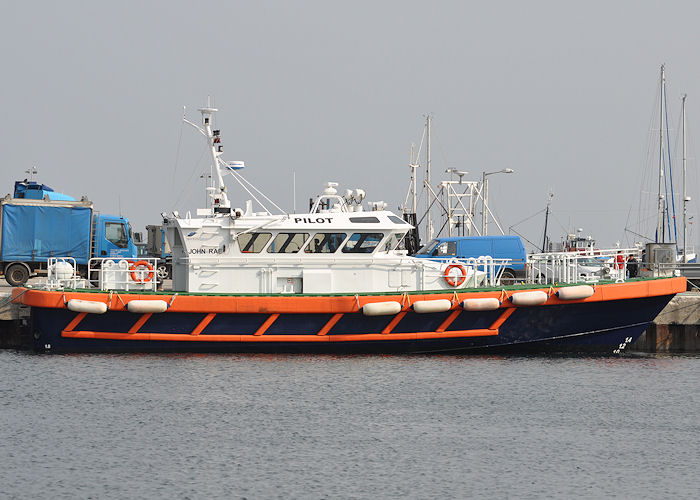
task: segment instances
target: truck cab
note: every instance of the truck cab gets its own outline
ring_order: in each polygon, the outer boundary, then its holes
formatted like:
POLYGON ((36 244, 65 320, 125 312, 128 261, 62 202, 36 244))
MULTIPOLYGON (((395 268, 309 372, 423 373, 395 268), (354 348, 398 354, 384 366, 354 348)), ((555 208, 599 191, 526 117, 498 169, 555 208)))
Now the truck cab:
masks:
POLYGON ((500 236, 473 236, 438 238, 432 240, 413 256, 419 258, 429 258, 439 260, 477 258, 483 256, 489 256, 495 259, 509 259, 509 263, 502 269, 501 280, 505 283, 511 283, 520 278, 524 278, 526 274, 526 266, 527 258, 524 246, 520 237, 512 235, 504 235, 500 236))
POLYGON ((135 258, 137 254, 136 246, 133 240, 133 233, 130 225, 128 219, 111 215, 99 214, 95 214, 93 222, 93 249, 92 256, 99 258, 135 258))

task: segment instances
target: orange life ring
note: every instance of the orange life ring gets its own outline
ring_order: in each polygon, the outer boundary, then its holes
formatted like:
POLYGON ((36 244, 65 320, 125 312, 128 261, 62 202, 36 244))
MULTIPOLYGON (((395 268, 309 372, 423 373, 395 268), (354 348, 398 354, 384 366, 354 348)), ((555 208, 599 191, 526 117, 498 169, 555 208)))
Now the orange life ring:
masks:
POLYGON ((462 265, 458 264, 451 264, 445 268, 443 276, 448 285, 455 287, 461 286, 466 280, 467 274, 465 269, 462 265), (452 269, 457 269, 460 273, 460 277, 454 277, 450 274, 452 269))
POLYGON ((132 280, 136 282, 149 282, 153 279, 154 275, 153 268, 147 261, 140 261, 131 263, 130 269, 131 271, 130 275, 132 280), (142 279, 137 278, 136 273, 136 269, 141 266, 145 266, 149 271, 148 276, 142 279))

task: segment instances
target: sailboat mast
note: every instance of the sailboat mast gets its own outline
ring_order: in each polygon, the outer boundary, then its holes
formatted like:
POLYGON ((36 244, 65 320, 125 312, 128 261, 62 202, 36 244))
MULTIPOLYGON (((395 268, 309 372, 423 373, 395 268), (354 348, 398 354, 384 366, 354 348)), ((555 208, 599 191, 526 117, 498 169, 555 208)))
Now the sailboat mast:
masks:
POLYGON ((664 224, 665 212, 664 197, 662 194, 662 188, 664 172, 663 163, 663 121, 665 77, 665 68, 662 64, 660 75, 660 103, 659 114, 660 118, 659 127, 659 165, 658 188, 658 206, 657 219, 656 242, 665 242, 665 231, 664 224))
POLYGON ((412 197, 412 213, 415 214, 417 213, 417 189, 416 170, 417 166, 415 160, 415 146, 413 143, 411 146, 411 156, 410 161, 411 175, 412 197))
POLYGON ((427 129, 426 160, 426 183, 428 188, 426 197, 427 201, 427 215, 426 236, 428 241, 433 238, 433 230, 431 218, 431 210, 432 200, 430 195, 431 177, 431 124, 432 116, 428 113, 426 125, 427 129))
POLYGON ((686 100, 687 96, 685 93, 682 97, 682 151, 683 179, 683 262, 687 264, 687 247, 686 243, 687 229, 687 203, 689 200, 686 189, 686 157, 687 159, 686 150, 686 100))

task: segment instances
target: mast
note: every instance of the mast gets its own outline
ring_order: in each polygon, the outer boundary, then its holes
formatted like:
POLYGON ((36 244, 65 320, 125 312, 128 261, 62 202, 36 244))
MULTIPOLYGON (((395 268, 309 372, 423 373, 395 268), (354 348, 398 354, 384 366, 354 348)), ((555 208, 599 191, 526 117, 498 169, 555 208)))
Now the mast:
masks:
POLYGON ((659 127, 659 166, 658 189, 658 208, 657 217, 656 242, 665 242, 665 228, 664 224, 665 216, 665 198, 662 194, 662 187, 664 174, 663 157, 663 145, 664 101, 665 79, 665 67, 661 64, 660 77, 660 103, 659 114, 660 118, 659 127))
POLYGON ((683 183, 683 262, 688 263, 687 254, 687 247, 686 243, 687 229, 687 203, 691 199, 687 196, 686 185, 686 161, 687 157, 686 152, 686 100, 687 96, 685 93, 682 97, 682 147, 683 183))
MULTIPOLYGON (((212 115, 219 110, 211 106, 211 100, 209 99, 206 107, 197 109, 202 115, 202 120, 203 128, 183 117, 183 121, 197 130, 206 137, 211 159, 213 172, 216 176, 217 184, 216 188, 210 194, 212 201, 212 208, 214 213, 230 213, 230 202, 227 195, 227 189, 223 179, 222 166, 227 167, 220 158, 223 153, 223 146, 221 145, 220 130, 212 130, 211 123, 212 115)), ((237 165, 231 168, 242 168, 242 162, 232 162, 237 165)))
POLYGON ((548 198, 546 207, 545 220, 543 240, 542 249, 542 253, 546 252, 547 243, 548 223, 548 219, 550 211, 551 203, 554 194, 551 192, 548 193, 548 198))
POLYGON ((431 206, 432 202, 430 194, 431 178, 431 124, 432 116, 428 114, 426 124, 427 129, 426 168, 426 184, 428 188, 426 199, 427 201, 427 213, 426 238, 429 242, 433 237, 433 230, 431 218, 431 206))
POLYGON ((213 204, 215 212, 218 207, 225 208, 230 208, 230 204, 226 192, 226 187, 223 178, 219 158, 223 152, 223 146, 220 145, 219 130, 213 132, 211 126, 211 116, 219 110, 212 107, 199 108, 202 115, 202 119, 204 128, 204 135, 206 136, 210 152, 212 163, 217 180, 217 194, 214 195, 213 204))
POLYGON ((417 188, 416 169, 418 166, 415 162, 415 144, 411 143, 411 157, 410 161, 411 175, 412 197, 412 208, 411 212, 416 215, 417 211, 417 188))

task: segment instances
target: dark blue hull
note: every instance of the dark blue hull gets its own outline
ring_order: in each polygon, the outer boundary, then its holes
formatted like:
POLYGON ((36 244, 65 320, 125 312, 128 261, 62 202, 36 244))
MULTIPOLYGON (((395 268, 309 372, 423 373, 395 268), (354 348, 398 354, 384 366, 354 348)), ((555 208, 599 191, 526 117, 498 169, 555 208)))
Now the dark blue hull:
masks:
MULTIPOLYGON (((219 314, 201 333, 202 340, 134 340, 128 339, 72 338, 60 334, 79 314, 63 309, 33 307, 31 325, 36 351, 63 352, 206 352, 369 353, 509 352, 573 352, 612 353, 621 350, 636 340, 671 299, 673 294, 624 300, 573 303, 540 307, 520 307, 501 325, 497 335, 401 340, 386 334, 387 340, 371 340, 333 341, 333 336, 375 334, 380 333, 394 317, 367 317, 359 313, 347 314, 328 332, 329 342, 305 342, 299 338, 303 335, 312 335, 333 316, 329 314, 281 314, 265 334, 277 336, 279 340, 272 342, 206 341, 207 335, 250 335, 266 320, 268 314, 219 314), (293 336, 294 340, 286 342, 283 335, 293 336)), ((188 336, 194 327, 203 320, 205 313, 165 313, 153 316, 139 328, 150 333, 188 336)), ((111 311, 101 315, 88 315, 75 326, 76 330, 86 331, 127 333, 139 317, 124 311, 111 311)), ((409 311, 393 329, 391 333, 434 332, 450 313, 420 314, 409 311)), ((476 312, 462 311, 445 332, 488 328, 501 314, 501 310, 476 312)))

